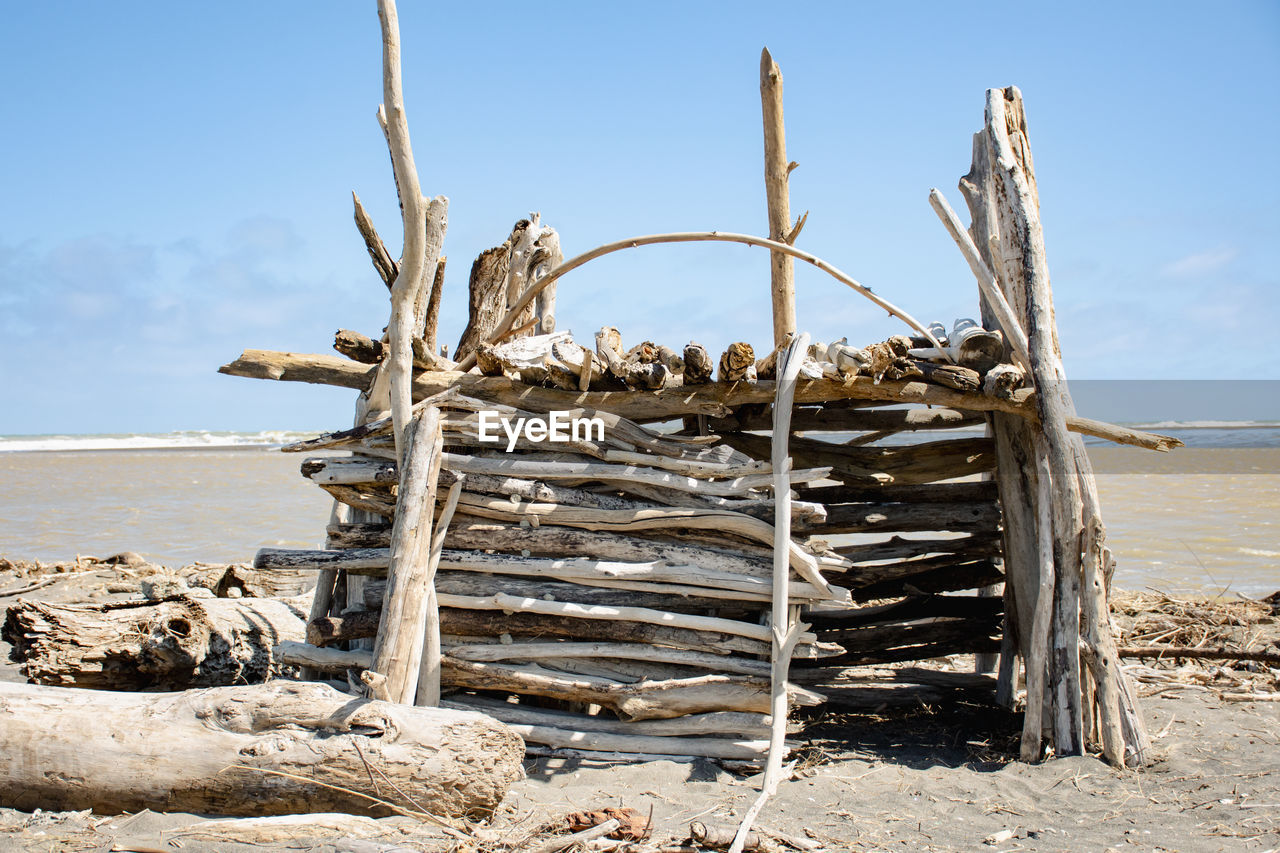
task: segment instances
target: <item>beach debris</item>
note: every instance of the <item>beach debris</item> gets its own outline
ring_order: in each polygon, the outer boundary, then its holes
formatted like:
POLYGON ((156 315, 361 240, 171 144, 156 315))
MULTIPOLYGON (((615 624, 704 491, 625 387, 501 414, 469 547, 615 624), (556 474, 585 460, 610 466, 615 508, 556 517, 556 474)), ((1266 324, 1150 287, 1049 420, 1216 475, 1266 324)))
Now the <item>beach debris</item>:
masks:
MULTIPOLYGON (((707 848, 726 850, 732 846, 738 833, 738 827, 732 825, 710 824, 700 821, 693 821, 689 827, 689 842, 707 848)), ((744 836, 739 849, 745 851, 755 851, 762 850, 765 842, 762 833, 750 829, 744 836)))
POLYGON ((277 651, 279 642, 304 640, 307 596, 285 599, 220 599, 200 588, 160 599, 68 605, 21 599, 9 605, 0 633, 13 646, 12 657, 22 663, 24 675, 34 682, 113 690, 166 689, 174 690, 260 681, 285 674, 286 668, 277 651))
POLYGON ((530 853, 552 853, 581 845, 586 845, 592 841, 610 836, 618 830, 622 824, 618 819, 612 818, 603 822, 572 834, 555 836, 532 845, 526 848, 530 853))
POLYGON ((1013 829, 1004 829, 986 836, 983 840, 983 843, 989 845, 995 845, 1004 843, 1014 838, 1017 834, 1017 830, 1013 829))
POLYGON ((395 813, 430 817, 451 826, 462 816, 492 812, 511 784, 522 777, 523 744, 518 736, 487 716, 438 708, 421 708, 354 698, 323 684, 278 680, 265 684, 213 688, 176 694, 121 692, 0 683, 0 700, 6 708, 6 722, 0 734, 0 804, 10 808, 91 809, 101 813, 155 809, 226 815, 267 815, 335 812, 379 816, 395 813), (66 784, 67 769, 75 768, 76 784, 66 784))
POLYGON ((638 842, 649 838, 652 832, 652 813, 646 815, 631 807, 611 807, 596 810, 570 813, 565 819, 566 825, 570 832, 575 833, 613 821, 619 825, 605 836, 615 839, 638 842))

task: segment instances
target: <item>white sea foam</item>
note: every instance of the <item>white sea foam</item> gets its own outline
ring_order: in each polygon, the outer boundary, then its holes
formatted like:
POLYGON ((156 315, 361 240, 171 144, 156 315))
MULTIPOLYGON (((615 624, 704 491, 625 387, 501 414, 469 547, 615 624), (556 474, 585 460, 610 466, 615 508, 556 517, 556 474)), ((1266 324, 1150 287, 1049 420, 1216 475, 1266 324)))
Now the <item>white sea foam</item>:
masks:
POLYGON ((1157 422, 1133 424, 1131 426, 1142 429, 1275 429, 1280 428, 1280 422, 1274 421, 1237 421, 1195 420, 1187 421, 1167 420, 1157 422))
POLYGON ((145 449, 215 449, 263 447, 268 448, 315 436, 316 432, 269 430, 256 432, 186 431, 164 433, 71 435, 0 436, 0 452, 140 450, 145 449))
POLYGON ((1251 556, 1255 556, 1273 558, 1280 557, 1280 551, 1275 551, 1242 547, 1237 547, 1237 552, 1251 556))

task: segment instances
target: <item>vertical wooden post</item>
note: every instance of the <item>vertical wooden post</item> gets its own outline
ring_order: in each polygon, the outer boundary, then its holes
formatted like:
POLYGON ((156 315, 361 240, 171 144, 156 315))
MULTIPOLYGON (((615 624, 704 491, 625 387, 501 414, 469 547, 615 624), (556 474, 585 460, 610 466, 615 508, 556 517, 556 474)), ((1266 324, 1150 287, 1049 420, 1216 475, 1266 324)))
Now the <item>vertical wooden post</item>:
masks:
POLYGON ((788 454, 792 405, 799 368, 808 348, 809 336, 801 333, 780 355, 773 418, 773 433, 771 463, 774 475, 773 494, 775 506, 772 593, 772 642, 771 735, 770 750, 765 769, 763 788, 773 793, 779 785, 788 710, 787 683, 790 660, 801 629, 798 619, 791 619, 789 586, 792 512, 790 476, 791 460, 788 454))
POLYGON ((787 688, 790 660, 801 633, 810 627, 799 620, 799 608, 791 605, 789 595, 792 509, 790 491, 791 460, 788 454, 792 408, 799 369, 809 346, 808 333, 784 341, 786 348, 779 354, 772 427, 771 464, 774 476, 773 495, 775 508, 772 583, 770 744, 759 795, 743 816, 728 853, 742 853, 751 827, 767 801, 777 790, 784 776, 782 761, 789 705, 787 688))
POLYGON ((439 705, 441 684, 441 659, 442 649, 438 600, 434 584, 434 580, 442 555, 447 529, 451 522, 460 498, 464 475, 459 474, 450 489, 436 526, 428 562, 426 583, 428 588, 422 656, 418 677, 415 705, 435 707, 439 705))
MULTIPOLYGON (((783 112, 783 79, 779 68, 766 47, 761 53, 760 82, 764 133, 765 181, 770 239, 791 243, 794 239, 790 217, 788 181, 790 172, 796 165, 787 161, 783 112)), ((779 347, 788 335, 795 333, 796 325, 793 258, 778 252, 771 252, 771 282, 774 346, 779 347)))
POLYGON ((403 436, 411 416, 412 342, 424 327, 427 308, 428 277, 434 277, 441 251, 446 224, 448 201, 442 195, 428 202, 423 196, 410 142, 402 88, 398 17, 395 0, 379 0, 378 9, 383 41, 383 76, 385 127, 395 178, 401 194, 404 228, 404 249, 397 276, 392 284, 392 313, 388 331, 390 352, 386 360, 396 445, 400 462, 404 461, 403 436))
POLYGON ((1066 432, 1066 419, 1075 415, 1058 344, 1033 165, 1020 92, 1013 88, 988 90, 984 130, 974 137, 973 166, 960 183, 971 211, 973 246, 967 245, 939 194, 932 202, 958 241, 982 287, 984 323, 1003 328, 1019 321, 1026 330, 1027 361, 1036 386, 1040 428, 994 416, 1001 501, 1004 510, 1006 578, 1013 588, 1019 613, 1020 645, 1027 669, 1027 716, 1023 741, 1023 757, 1038 755, 1041 723, 1035 719, 1043 698, 1047 699, 1055 754, 1081 752, 1087 735, 1085 719, 1096 725, 1105 757, 1116 764, 1145 761, 1149 744, 1131 688, 1120 667, 1111 633, 1106 584, 1106 548, 1092 470, 1081 439, 1066 432), (1041 696, 1048 646, 1048 697, 1041 696), (1089 666, 1090 683, 1081 671, 1081 657, 1089 666), (993 278, 1007 305, 991 290, 993 278))
POLYGON ((390 548, 390 564, 371 670, 375 673, 387 700, 403 704, 415 704, 427 623, 428 601, 432 585, 430 577, 430 559, 436 487, 441 461, 442 440, 440 410, 434 406, 426 406, 411 422, 406 434, 405 460, 400 471, 399 492, 390 548))
MULTIPOLYGON (((1033 665, 1045 666, 1045 660, 1035 661, 1030 657, 1033 621, 1041 575, 1037 542, 1037 516, 1035 505, 1038 488, 1033 447, 1033 428, 1023 419, 1011 414, 991 413, 989 419, 995 436, 997 467, 995 472, 1003 515, 1003 559, 1007 598, 1013 602, 1013 607, 1006 608, 1005 633, 1016 636, 1018 643, 1016 649, 1028 672, 1033 665)), ((1019 333, 1023 341, 1021 310, 1026 301, 1015 293, 1017 284, 1001 278, 1003 267, 995 264, 994 249, 998 245, 999 229, 986 133, 974 134, 971 169, 958 183, 971 215, 970 236, 983 267, 994 272, 997 286, 1013 305, 1008 318, 1002 320, 993 299, 980 287, 980 307, 984 328, 1001 330, 1009 342, 1019 333), (1006 325, 1011 320, 1018 332, 1006 325)))
POLYGON ((1038 448, 1035 454, 1037 495, 1035 503, 1039 577, 1032 620, 1032 632, 1026 657, 1026 693, 1024 721, 1020 754, 1021 760, 1029 762, 1038 761, 1042 753, 1041 745, 1048 670, 1050 630, 1053 615, 1056 585, 1053 538, 1051 475, 1046 454, 1038 448))

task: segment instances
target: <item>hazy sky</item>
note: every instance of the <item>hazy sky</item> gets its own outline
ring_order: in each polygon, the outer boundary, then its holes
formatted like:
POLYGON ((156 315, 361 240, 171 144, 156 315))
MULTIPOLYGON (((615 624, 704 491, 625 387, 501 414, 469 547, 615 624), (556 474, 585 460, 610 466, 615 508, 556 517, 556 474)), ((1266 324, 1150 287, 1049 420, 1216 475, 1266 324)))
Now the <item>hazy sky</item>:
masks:
MULTIPOLYGON (((767 44, 784 71, 793 212, 812 211, 799 243, 928 322, 976 314, 976 285, 927 203, 929 187, 940 187, 967 219, 955 182, 967 169, 987 87, 1018 84, 1026 101, 1067 372, 1077 378, 1280 378, 1280 361, 1265 348, 1280 323, 1280 163, 1280 3, 994 4, 796 3, 780 15, 777 3, 401 3, 406 102, 424 192, 450 197, 447 280, 441 339, 453 345, 465 322, 467 272, 476 253, 505 239, 513 222, 536 209, 559 230, 566 256, 623 237, 662 231, 717 229, 766 234, 758 85, 759 50, 767 44)), ((215 369, 249 347, 326 353, 338 327, 378 334, 389 305, 351 221, 350 190, 359 192, 395 255, 400 222, 384 143, 373 114, 381 98, 379 29, 374 2, 290 3, 6 3, 0 27, 0 102, 5 128, 0 167, 0 434, 341 427, 350 421, 353 391, 221 377, 215 369)), ((617 325, 628 342, 651 338, 677 347, 694 338, 716 350, 739 338, 765 350, 770 339, 767 252, 739 246, 648 247, 593 263, 560 282, 558 324, 587 340, 601 324, 617 325)), ((799 266, 799 324, 820 339, 878 340, 900 328, 836 281, 799 266)))

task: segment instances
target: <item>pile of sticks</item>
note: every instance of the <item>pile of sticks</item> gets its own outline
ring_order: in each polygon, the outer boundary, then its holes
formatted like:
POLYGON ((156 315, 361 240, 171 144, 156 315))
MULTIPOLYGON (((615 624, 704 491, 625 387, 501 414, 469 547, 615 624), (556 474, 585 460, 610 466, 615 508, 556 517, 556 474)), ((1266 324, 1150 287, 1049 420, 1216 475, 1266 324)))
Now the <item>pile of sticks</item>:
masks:
POLYGON ((1037 424, 993 414, 999 493, 1006 513, 1005 542, 1007 633, 1010 639, 1003 661, 1006 677, 1020 657, 1026 674, 1026 706, 1021 751, 1024 761, 1041 758, 1046 745, 1057 755, 1081 754, 1088 744, 1099 744, 1106 759, 1119 766, 1145 764, 1150 746, 1132 686, 1120 667, 1108 602, 1112 559, 1108 548, 1092 467, 1079 434, 1070 430, 1076 412, 1068 388, 1058 341, 1036 183, 1021 92, 1013 87, 987 90, 984 127, 974 135, 971 171, 959 181, 973 221, 966 231, 936 189, 929 200, 965 256, 978 281, 985 326, 1001 330, 1036 389, 1037 424))
MULTIPOLYGON (((772 589, 772 468, 711 436, 664 435, 608 413, 584 412, 607 424, 602 434, 555 445, 518 436, 511 451, 482 441, 481 413, 498 413, 510 422, 541 420, 544 413, 516 410, 455 393, 416 405, 414 435, 406 466, 413 467, 427 445, 424 470, 442 500, 421 504, 397 466, 388 418, 287 447, 291 452, 348 451, 348 456, 308 456, 302 472, 348 507, 378 516, 377 522, 331 524, 326 549, 318 551, 263 549, 254 563, 258 569, 323 571, 319 596, 339 603, 307 625, 311 648, 290 647, 286 659, 319 670, 376 669, 376 650, 336 650, 334 644, 388 633, 394 584, 380 580, 409 545, 406 518, 429 509, 437 534, 424 568, 438 601, 441 650, 438 680, 446 690, 480 691, 482 695, 454 695, 454 705, 480 708, 512 724, 532 743, 624 753, 694 755, 733 759, 759 758, 767 748, 771 632, 765 625, 772 589), (510 705, 500 700, 504 693, 555 701, 510 705), (357 577, 362 579, 358 602, 349 593, 357 577), (590 706, 610 712, 604 716, 581 713, 590 706)), ((849 603, 851 594, 834 582, 850 560, 792 541, 789 604, 797 608, 818 602, 849 603)), ((792 654, 805 661, 840 655, 841 648, 802 631, 792 654)), ((794 501, 797 525, 820 525, 825 513, 818 503, 794 501)), ((799 487, 830 475, 829 467, 792 469, 788 479, 799 487)), ((812 706, 822 698, 808 689, 790 688, 792 703, 812 706)), ((424 686, 415 672, 411 702, 424 686)))
POLYGON ((978 279, 983 321, 926 326, 838 269, 793 245, 806 218, 790 223, 779 70, 766 51, 761 59, 770 237, 711 231, 656 234, 616 241, 564 260, 558 235, 534 213, 470 269, 470 321, 450 359, 437 338, 447 198, 422 196, 404 117, 394 3, 383 0, 385 128, 400 198, 407 243, 394 261, 356 199, 356 223, 391 298, 391 320, 380 340, 341 330, 333 344, 343 357, 250 350, 220 370, 231 375, 335 385, 359 390, 354 427, 288 448, 309 455, 302 471, 336 498, 326 549, 259 553, 257 568, 318 571, 307 640, 289 653, 313 675, 346 671, 352 688, 401 703, 457 702, 511 720, 532 743, 629 755, 669 754, 768 759, 765 792, 778 783, 786 712, 820 697, 787 679, 791 658, 806 663, 806 685, 833 684, 850 665, 921 660, 953 652, 1001 653, 997 699, 1014 704, 1019 659, 1027 675, 1023 757, 1068 754, 1097 742, 1113 763, 1143 761, 1147 742, 1111 636, 1106 589, 1109 559, 1082 434, 1161 451, 1178 441, 1080 417, 1067 394, 1057 343, 1025 123, 1016 89, 989 91, 986 128, 975 139, 973 170, 961 181, 974 221, 967 231, 935 190, 930 199, 978 279), (556 328, 556 285, 562 276, 605 254, 654 243, 729 241, 770 250, 774 341, 762 358, 745 342, 732 343, 717 361, 696 342, 678 349, 646 341, 626 347, 617 328, 606 326, 587 344, 556 328), (911 333, 866 346, 813 342, 795 332, 793 261, 811 264, 906 324, 911 333), (550 445, 559 417, 601 425, 550 445), (962 436, 904 443, 903 432, 970 429, 962 436))
MULTIPOLYGON (((546 422, 549 408, 516 388, 552 387, 585 365, 604 367, 586 383, 617 383, 598 396, 629 401, 647 392, 624 383, 661 365, 667 389, 699 384, 720 392, 772 382, 783 347, 758 362, 745 342, 729 346, 712 375, 697 366, 711 363, 696 343, 675 351, 646 342, 622 351, 618 330, 606 326, 588 351, 564 331, 481 346, 492 373, 513 384, 503 399, 524 400, 529 409, 482 399, 456 385, 417 402, 406 466, 426 472, 435 537, 420 580, 431 579, 439 622, 405 634, 423 647, 415 671, 390 687, 375 679, 370 690, 425 703, 443 686, 446 706, 480 708, 515 726, 533 745, 624 757, 677 755, 746 760, 762 758, 768 746, 774 501, 772 455, 775 406, 747 404, 718 417, 689 415, 678 432, 658 432, 625 417, 591 408, 559 409, 566 421, 601 423, 597 432, 565 426, 565 443, 511 425, 546 422), (439 631, 439 672, 427 677, 435 645, 426 635, 439 631)), ((883 408, 837 399, 789 409, 789 486, 788 606, 816 629, 799 631, 789 655, 806 687, 787 686, 788 706, 818 704, 824 684, 845 683, 849 667, 996 651, 1000 640, 1000 598, 941 596, 999 583, 1000 513, 993 481, 994 445, 974 429, 986 423, 978 411, 945 407, 883 408)), ((426 506, 399 466, 390 417, 285 447, 305 455, 301 471, 349 511, 374 519, 331 523, 325 550, 263 549, 254 563, 259 571, 318 571, 320 582, 306 645, 286 644, 285 659, 317 671, 397 677, 376 661, 394 626, 403 627, 386 577, 397 555, 413 553, 406 522, 426 506)), ((796 353, 796 374, 846 384, 865 374, 883 383, 926 378, 919 365, 936 366, 927 384, 979 403, 1007 392, 982 387, 999 365, 975 363, 970 346, 961 353, 938 328, 933 337, 963 363, 943 365, 944 353, 909 354, 923 340, 895 339, 863 348, 815 343, 796 353), (974 376, 960 389, 946 383, 967 371, 974 376)), ((910 683, 899 692, 936 694, 938 686, 910 683)))

